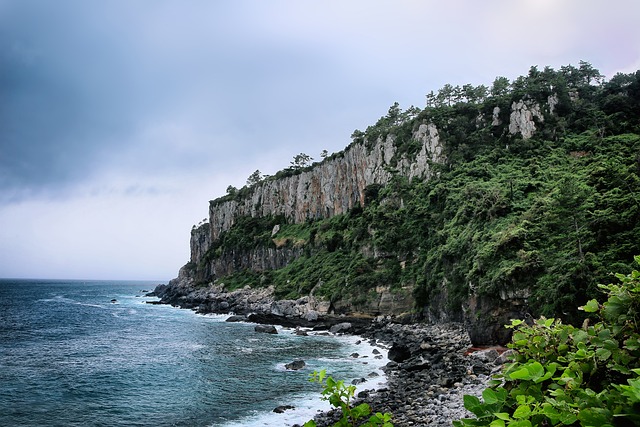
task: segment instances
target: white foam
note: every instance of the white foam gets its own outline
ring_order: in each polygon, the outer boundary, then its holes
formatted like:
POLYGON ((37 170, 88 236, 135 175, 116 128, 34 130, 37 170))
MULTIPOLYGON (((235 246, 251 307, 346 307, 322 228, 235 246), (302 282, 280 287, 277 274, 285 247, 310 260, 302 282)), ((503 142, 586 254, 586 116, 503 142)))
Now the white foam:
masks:
MULTIPOLYGON (((320 358, 313 360, 309 360, 310 364, 320 366, 317 370, 326 369, 328 375, 338 379, 344 379, 348 385, 352 379, 340 378, 338 373, 332 374, 333 370, 339 370, 339 366, 343 366, 350 363, 362 365, 360 377, 366 378, 367 382, 356 385, 356 396, 361 390, 379 389, 386 384, 386 377, 381 368, 388 363, 387 350, 381 347, 375 346, 358 336, 341 335, 331 337, 342 342, 347 346, 342 350, 347 354, 358 353, 359 358, 338 355, 334 358, 320 358), (372 372, 376 372, 379 376, 371 378, 367 376, 372 372), (375 349, 379 351, 382 358, 376 359, 375 349)), ((272 412, 257 412, 239 420, 215 425, 223 427, 286 427, 298 424, 302 425, 319 413, 330 410, 331 406, 328 402, 321 399, 320 385, 317 392, 291 396, 287 399, 274 402, 274 408, 280 405, 291 405, 296 407, 279 414, 272 412)), ((278 363, 273 368, 279 371, 285 371, 284 363, 278 363)), ((305 369, 309 369, 308 365, 305 369)))

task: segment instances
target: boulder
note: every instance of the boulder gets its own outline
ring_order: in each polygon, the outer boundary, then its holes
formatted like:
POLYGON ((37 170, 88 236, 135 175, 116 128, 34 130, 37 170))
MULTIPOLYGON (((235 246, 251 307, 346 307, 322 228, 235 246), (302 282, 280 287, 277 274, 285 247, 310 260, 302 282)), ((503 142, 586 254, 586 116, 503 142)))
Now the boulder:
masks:
POLYGON ((404 345, 394 343, 392 347, 388 350, 388 358, 392 361, 400 363, 410 358, 411 353, 408 347, 404 345))
POLYGON ((287 370, 298 370, 303 369, 306 365, 306 363, 302 360, 295 360, 290 363, 284 365, 287 370))
POLYGON ((348 331, 352 328, 352 324, 348 322, 342 322, 344 323, 339 323, 330 327, 329 332, 334 333, 343 333, 348 331))
POLYGON ((311 310, 305 315, 305 319, 310 322, 315 322, 317 321, 319 317, 319 313, 317 311, 311 310))
POLYGON ((277 407, 272 411, 275 413, 283 413, 287 410, 295 409, 295 407, 290 405, 282 405, 277 407))
POLYGON ((224 321, 229 322, 243 322, 247 321, 247 317, 246 316, 238 315, 234 315, 232 316, 231 316, 224 321))
POLYGON ((276 334, 278 333, 276 328, 272 325, 256 325, 254 328, 255 332, 272 334, 276 334))

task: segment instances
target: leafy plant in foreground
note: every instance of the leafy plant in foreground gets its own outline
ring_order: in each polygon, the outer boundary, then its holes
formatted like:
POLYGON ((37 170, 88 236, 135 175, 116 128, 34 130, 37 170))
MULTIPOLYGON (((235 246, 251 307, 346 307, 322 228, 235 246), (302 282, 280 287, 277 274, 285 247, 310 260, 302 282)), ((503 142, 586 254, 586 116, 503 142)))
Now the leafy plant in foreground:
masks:
MULTIPOLYGON (((563 324, 558 320, 541 318, 530 326, 515 319, 509 327, 515 329, 510 347, 515 350, 512 361, 482 394, 482 400, 474 396, 464 395, 464 406, 477 417, 455 421, 454 426, 526 427, 535 426, 583 426, 604 427, 640 425, 640 273, 636 269, 628 275, 616 274, 620 284, 598 285, 609 297, 602 305, 595 298, 579 308, 598 317, 598 321, 591 326, 587 320, 580 328, 563 324)), ((635 256, 635 261, 640 265, 640 256, 635 256)))
MULTIPOLYGON (((356 387, 352 385, 345 385, 343 381, 336 381, 331 376, 327 377, 325 370, 312 372, 310 381, 324 384, 324 388, 321 394, 323 400, 328 400, 333 407, 340 408, 342 412, 342 417, 333 427, 393 427, 391 420, 391 414, 387 413, 379 413, 372 414, 372 409, 366 402, 353 407, 351 403, 355 393, 356 387), (366 417, 370 417, 366 421, 366 417)), ((312 420, 305 423, 303 427, 316 427, 316 423, 312 420)))

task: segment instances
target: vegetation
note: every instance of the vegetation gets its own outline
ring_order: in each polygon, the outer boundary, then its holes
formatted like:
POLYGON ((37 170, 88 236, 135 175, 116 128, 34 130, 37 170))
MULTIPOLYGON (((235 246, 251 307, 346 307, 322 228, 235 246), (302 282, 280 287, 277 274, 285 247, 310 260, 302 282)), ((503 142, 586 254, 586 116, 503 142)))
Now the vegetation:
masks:
MULTIPOLYGON (((585 315, 575 308, 597 295, 597 284, 605 281, 610 267, 618 271, 630 267, 640 229, 640 72, 617 75, 607 82, 589 63, 581 62, 578 67, 567 66, 557 69, 532 67, 527 75, 511 81, 499 76, 490 87, 448 86, 427 96, 428 106, 422 110, 412 107, 403 112, 396 102, 376 124, 352 133, 353 144, 363 144, 372 150, 378 140, 392 136, 396 151, 386 168, 394 176, 386 186, 372 185, 365 189, 365 205, 335 217, 291 224, 286 217, 236 218, 234 226, 213 243, 208 258, 260 248, 296 248, 301 256, 279 270, 246 272, 247 281, 235 277, 240 284, 260 277, 254 285, 275 285, 277 296, 292 298, 312 292, 333 301, 342 299, 365 302, 378 285, 394 289, 413 288, 418 311, 437 301, 445 301, 454 316, 470 295, 496 299, 506 295, 521 295, 533 316, 557 317, 568 323, 580 323, 585 315), (429 180, 409 179, 397 168, 403 159, 413 160, 423 146, 412 137, 421 124, 435 124, 442 142, 445 161, 431 163, 429 180), (520 101, 541 107, 533 138, 527 139, 508 130, 512 105, 520 101), (280 230, 272 236, 273 226, 280 225, 280 230)), ((290 167, 258 183, 307 171, 311 160, 301 153, 290 167)), ((228 190, 228 195, 214 202, 246 199, 253 190, 249 187, 228 190)), ((336 153, 322 159, 326 162, 345 153, 336 153)))
MULTIPOLYGON (((326 377, 326 370, 312 372, 310 381, 325 384, 322 393, 323 399, 329 401, 331 405, 341 410, 342 417, 333 427, 393 427, 391 420, 391 414, 387 413, 379 413, 372 414, 372 409, 366 402, 352 408, 352 401, 355 395, 356 387, 352 385, 346 386, 342 380, 337 381, 330 377, 326 377)), ((305 423, 303 427, 316 427, 316 423, 312 420, 305 423)))
MULTIPOLYGON (((590 300, 580 309, 595 316, 597 321, 592 325, 587 321, 580 328, 563 324, 559 320, 541 318, 530 326, 521 321, 513 321, 510 327, 516 329, 510 347, 516 351, 505 369, 482 394, 483 400, 473 396, 464 396, 465 407, 477 417, 455 421, 454 426, 528 427, 533 426, 591 426, 595 427, 640 426, 640 271, 634 270, 628 275, 616 274, 619 284, 599 285, 609 298, 602 305, 595 299, 590 300)), ((640 265, 640 255, 634 259, 640 265)))

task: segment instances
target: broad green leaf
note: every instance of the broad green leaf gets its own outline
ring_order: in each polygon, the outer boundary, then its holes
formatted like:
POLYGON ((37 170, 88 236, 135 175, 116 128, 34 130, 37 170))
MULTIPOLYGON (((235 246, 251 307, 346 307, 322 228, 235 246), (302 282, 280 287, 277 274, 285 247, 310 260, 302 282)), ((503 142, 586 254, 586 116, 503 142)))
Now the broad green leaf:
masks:
POLYGON ((532 380, 535 380, 541 377, 545 374, 545 370, 541 363, 537 362, 534 362, 526 366, 526 368, 528 371, 532 380))
POLYGON ((531 414, 531 408, 527 405, 521 405, 514 411, 513 416, 514 418, 519 419, 528 418, 531 414))
POLYGON ((523 367, 509 374, 509 377, 514 380, 527 380, 531 379, 531 376, 529 370, 525 367, 523 367))
POLYGON ((493 404, 498 402, 498 397, 496 393, 493 389, 489 388, 488 388, 483 391, 482 396, 486 404, 493 404))
POLYGON ((502 420, 509 421, 512 419, 508 413, 494 413, 493 415, 502 420))
POLYGON ((490 423, 489 427, 505 427, 505 421, 501 419, 496 419, 498 420, 494 420, 490 423))
POLYGON ((586 311, 584 312, 592 313, 597 312, 599 308, 599 304, 597 300, 593 299, 589 301, 583 306, 578 308, 580 309, 586 311))
POLYGON ((612 353, 608 350, 603 348, 598 348, 595 353, 597 358, 604 361, 605 360, 606 360, 610 357, 612 353))

